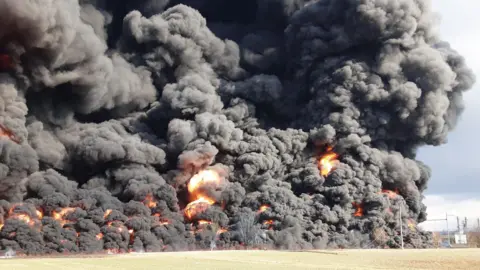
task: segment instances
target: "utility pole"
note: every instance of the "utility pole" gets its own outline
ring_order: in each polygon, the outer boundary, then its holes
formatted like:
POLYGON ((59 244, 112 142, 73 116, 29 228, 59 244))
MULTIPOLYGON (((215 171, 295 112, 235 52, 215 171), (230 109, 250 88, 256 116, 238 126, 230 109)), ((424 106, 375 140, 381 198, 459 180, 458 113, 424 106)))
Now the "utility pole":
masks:
POLYGON ((447 232, 448 242, 449 246, 451 246, 450 235, 448 223, 448 213, 446 213, 446 220, 447 232))
POLYGON ((400 206, 399 216, 400 228, 401 245, 401 249, 404 249, 404 243, 403 234, 403 230, 402 213, 402 207, 400 206))

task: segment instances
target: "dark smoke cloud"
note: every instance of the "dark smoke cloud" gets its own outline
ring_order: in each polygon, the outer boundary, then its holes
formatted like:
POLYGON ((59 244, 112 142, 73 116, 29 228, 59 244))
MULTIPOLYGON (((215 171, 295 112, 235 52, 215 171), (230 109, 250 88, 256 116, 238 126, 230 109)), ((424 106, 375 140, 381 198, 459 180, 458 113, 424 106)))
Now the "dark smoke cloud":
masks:
POLYGON ((261 243, 269 247, 295 249, 301 248, 398 246, 399 216, 401 210, 407 247, 427 247, 432 242, 429 235, 415 226, 426 219, 426 208, 422 201, 431 170, 415 157, 418 146, 446 144, 447 133, 454 128, 464 108, 462 94, 473 86, 475 78, 462 57, 435 33, 429 0, 380 1, 374 0, 251 0, 247 1, 127 0, 0 0, 0 11, 3 27, 0 31, 0 51, 12 58, 14 68, 0 71, 0 123, 18 138, 18 143, 6 136, 0 138, 0 222, 0 246, 26 253, 97 252, 102 250, 163 251, 208 248, 213 240, 222 249, 261 243), (223 182, 205 186, 201 191, 216 199, 217 203, 196 217, 215 223, 200 229, 182 214, 190 200, 186 186, 193 175, 204 169, 216 170, 223 182), (339 154, 339 165, 327 176, 321 176, 317 161, 326 145, 339 154), (216 225, 229 231, 218 235, 216 225), (269 205, 264 211, 258 211, 262 205, 269 205))

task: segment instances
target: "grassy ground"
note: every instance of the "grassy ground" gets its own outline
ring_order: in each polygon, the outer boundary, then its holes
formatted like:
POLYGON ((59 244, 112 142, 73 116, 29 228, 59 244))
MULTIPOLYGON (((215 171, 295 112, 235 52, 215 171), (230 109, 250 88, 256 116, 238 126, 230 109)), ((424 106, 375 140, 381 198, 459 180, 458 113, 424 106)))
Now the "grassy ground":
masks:
POLYGON ((6 259, 0 260, 0 269, 16 270, 21 269, 50 270, 62 269, 73 270, 111 270, 168 269, 206 269, 210 270, 231 269, 263 270, 326 269, 332 270, 337 269, 353 270, 372 269, 432 269, 436 270, 453 269, 480 269, 480 249, 440 249, 436 250, 356 250, 285 252, 277 251, 219 251, 135 254, 117 255, 111 255, 104 257, 80 258, 76 257, 60 258, 28 258, 6 259))

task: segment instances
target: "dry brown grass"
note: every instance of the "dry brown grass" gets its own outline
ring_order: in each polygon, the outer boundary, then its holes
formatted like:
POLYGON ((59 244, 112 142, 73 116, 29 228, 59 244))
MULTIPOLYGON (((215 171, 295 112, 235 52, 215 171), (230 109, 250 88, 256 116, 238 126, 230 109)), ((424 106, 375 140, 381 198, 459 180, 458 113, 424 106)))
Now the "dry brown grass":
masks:
POLYGON ((21 269, 50 270, 62 269, 75 270, 88 270, 92 269, 105 270, 169 269, 207 269, 211 270, 220 269, 274 270, 311 269, 343 269, 347 270, 382 269, 396 270, 401 269, 432 269, 436 270, 453 269, 480 269, 480 249, 433 249, 429 250, 355 250, 284 252, 280 251, 231 251, 158 253, 115 255, 103 257, 80 258, 76 257, 62 258, 21 258, 0 260, 0 269, 21 269))

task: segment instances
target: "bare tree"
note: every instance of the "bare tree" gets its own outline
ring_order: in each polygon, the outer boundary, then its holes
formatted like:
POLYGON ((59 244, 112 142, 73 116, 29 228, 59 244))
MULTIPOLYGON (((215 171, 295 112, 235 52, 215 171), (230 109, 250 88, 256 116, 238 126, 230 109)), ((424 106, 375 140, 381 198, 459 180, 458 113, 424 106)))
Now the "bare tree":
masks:
POLYGON ((253 244, 255 244, 257 237, 258 239, 258 234, 260 230, 260 226, 257 222, 256 217, 254 213, 247 213, 241 215, 239 220, 236 225, 237 231, 239 232, 241 239, 245 245, 245 246, 249 246, 253 244))
POLYGON ((441 247, 442 240, 440 234, 437 232, 432 232, 432 239, 433 245, 436 249, 437 248, 441 247))
POLYGON ((213 221, 210 225, 209 223, 209 226, 212 236, 216 236, 217 232, 220 228, 220 225, 218 223, 214 222, 213 221))
POLYGON ((470 246, 473 247, 479 248, 480 246, 480 227, 477 227, 467 232, 467 237, 468 237, 467 241, 470 246))
POLYGON ((217 233, 220 228, 219 224, 215 222, 214 222, 209 225, 210 231, 210 238, 211 236, 210 245, 210 250, 212 251, 217 248, 216 244, 217 238, 218 237, 217 233))
POLYGON ((388 236, 384 229, 380 228, 375 228, 377 229, 374 229, 372 234, 373 238, 374 239, 372 239, 375 245, 378 246, 384 247, 388 240, 388 236))

